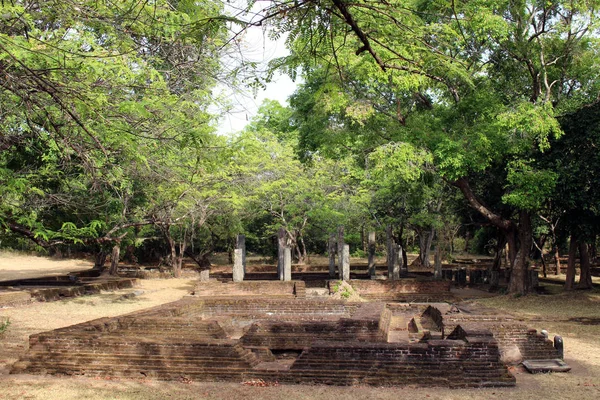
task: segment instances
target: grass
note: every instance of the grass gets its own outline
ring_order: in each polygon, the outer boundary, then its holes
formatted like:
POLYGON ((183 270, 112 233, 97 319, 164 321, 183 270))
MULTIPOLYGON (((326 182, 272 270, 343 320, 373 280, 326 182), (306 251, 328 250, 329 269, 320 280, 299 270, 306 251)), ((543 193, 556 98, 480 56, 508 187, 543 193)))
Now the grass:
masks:
POLYGON ((2 318, 0 318, 0 337, 4 334, 10 325, 11 323, 10 318, 4 317, 2 318))

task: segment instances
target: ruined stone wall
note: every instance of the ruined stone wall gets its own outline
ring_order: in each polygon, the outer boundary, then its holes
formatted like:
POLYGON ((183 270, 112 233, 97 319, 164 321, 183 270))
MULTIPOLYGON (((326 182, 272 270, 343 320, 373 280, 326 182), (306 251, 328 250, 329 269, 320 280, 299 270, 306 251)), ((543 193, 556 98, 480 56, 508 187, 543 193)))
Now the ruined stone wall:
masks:
POLYGON ((228 282, 224 283, 218 282, 204 282, 200 283, 196 286, 194 294, 200 297, 238 296, 266 296, 289 297, 305 297, 305 283, 302 281, 244 281, 242 282, 228 282))
POLYGON ((444 321, 447 331, 454 329, 458 324, 469 329, 485 329, 491 331, 498 342, 501 349, 507 349, 512 346, 517 346, 521 354, 523 360, 550 359, 558 357, 558 352, 554 349, 553 342, 545 337, 535 329, 529 329, 522 323, 515 320, 512 316, 506 315, 478 315, 459 313, 457 314, 444 315, 444 321))

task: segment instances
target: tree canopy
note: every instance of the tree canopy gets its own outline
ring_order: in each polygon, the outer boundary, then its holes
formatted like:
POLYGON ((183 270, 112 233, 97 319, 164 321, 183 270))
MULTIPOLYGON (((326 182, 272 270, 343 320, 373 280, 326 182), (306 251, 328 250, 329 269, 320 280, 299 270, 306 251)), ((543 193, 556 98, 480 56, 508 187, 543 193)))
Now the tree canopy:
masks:
MULTIPOLYGON (((395 238, 407 247, 409 237, 419 242, 420 261, 427 266, 432 242, 453 252, 455 235, 475 235, 474 226, 494 229, 496 254, 508 245, 511 293, 527 293, 530 257, 541 236, 552 231, 554 247, 564 246, 567 240, 583 254, 594 251, 597 238, 598 198, 593 180, 598 172, 595 132, 598 91, 598 1, 425 1, 277 0, 265 3, 249 1, 246 9, 232 16, 231 6, 216 0, 190 1, 0 1, 0 224, 11 244, 24 238, 44 248, 70 243, 96 251, 100 265, 109 250, 117 261, 121 247, 156 248, 177 275, 185 254, 198 258, 213 250, 230 250, 236 233, 247 233, 250 245, 263 250, 281 225, 301 263, 311 251, 323 251, 323 244, 338 225, 347 225, 358 249, 366 229, 392 227, 395 238), (243 131, 228 137, 217 135, 216 86, 224 82, 235 84, 236 72, 226 66, 225 54, 241 45, 242 30, 262 26, 275 38, 284 38, 290 55, 271 61, 269 75, 253 77, 253 86, 280 70, 302 80, 286 107, 268 100, 243 131)), ((253 63, 239 62, 240 68, 253 68, 253 63)))

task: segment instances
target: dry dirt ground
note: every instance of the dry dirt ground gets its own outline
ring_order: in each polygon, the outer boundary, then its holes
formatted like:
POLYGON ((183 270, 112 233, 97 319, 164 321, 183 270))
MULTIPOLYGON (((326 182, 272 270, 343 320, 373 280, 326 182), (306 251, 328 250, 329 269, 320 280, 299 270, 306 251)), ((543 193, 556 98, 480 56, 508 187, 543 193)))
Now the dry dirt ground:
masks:
POLYGON ((32 255, 24 255, 17 253, 4 251, 0 251, 0 281, 18 279, 25 279, 46 276, 64 275, 69 272, 76 272, 92 268, 93 264, 91 261, 74 259, 57 259, 50 257, 44 257, 32 255))
MULTIPOLYGON (((17 307, 0 309, 0 318, 9 317, 11 323, 4 335, 0 335, 0 399, 243 399, 345 399, 482 399, 579 399, 600 399, 600 295, 598 291, 590 293, 558 293, 548 296, 529 296, 518 298, 502 296, 476 300, 485 305, 515 311, 534 328, 550 330, 550 335, 561 334, 565 340, 565 359, 573 368, 570 373, 530 375, 519 368, 512 369, 518 380, 516 388, 500 388, 457 390, 441 388, 414 388, 342 387, 295 385, 280 385, 265 387, 237 383, 176 382, 75 377, 19 375, 7 375, 7 369, 14 360, 15 346, 25 344, 27 335, 101 317, 118 315, 176 300, 187 294, 193 285, 193 281, 184 279, 144 280, 137 288, 47 303, 32 303, 17 307), (122 297, 134 291, 135 296, 122 297)), ((43 271, 46 266, 58 266, 54 261, 37 258, 24 260, 13 254, 11 262, 0 264, 0 274, 11 275, 25 265, 32 271, 43 271)), ((84 261, 69 261, 65 266, 69 271, 84 261)))

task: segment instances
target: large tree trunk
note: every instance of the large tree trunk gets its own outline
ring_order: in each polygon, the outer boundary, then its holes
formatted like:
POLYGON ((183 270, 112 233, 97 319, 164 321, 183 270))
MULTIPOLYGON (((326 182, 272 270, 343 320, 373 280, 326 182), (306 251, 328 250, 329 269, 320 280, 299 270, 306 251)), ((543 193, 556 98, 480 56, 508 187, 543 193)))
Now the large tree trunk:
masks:
POLYGON ((509 284, 509 292, 512 293, 526 294, 530 290, 529 267, 529 255, 532 243, 532 231, 530 214, 526 211, 522 210, 520 213, 518 234, 519 246, 515 259, 512 264, 511 277, 509 284))
POLYGON ((492 224, 503 231, 506 235, 508 244, 508 254, 511 267, 509 285, 509 292, 515 294, 526 294, 529 289, 529 275, 528 271, 529 263, 529 254, 531 247, 531 235, 532 231, 530 214, 526 211, 522 210, 519 217, 519 226, 517 227, 511 220, 505 219, 492 211, 480 202, 472 191, 468 182, 465 178, 458 178, 453 184, 460 189, 472 208, 476 210, 492 224))
POLYGON ((299 260, 299 264, 306 264, 308 261, 308 257, 307 252, 306 245, 304 241, 303 236, 300 236, 301 254, 301 259, 299 260))
POLYGON ((575 240, 575 236, 571 233, 570 241, 568 257, 568 262, 564 289, 568 291, 573 290, 575 281, 576 264, 577 246, 577 241, 575 240))
POLYGON ((495 255, 493 263, 489 272, 490 291, 497 290, 499 286, 499 282, 500 270, 502 262, 502 258, 507 241, 505 235, 499 232, 498 242, 495 251, 495 255))
POLYGON ((102 271, 104 270, 107 256, 107 252, 103 249, 101 249, 96 253, 95 258, 94 265, 93 269, 96 270, 102 271))
POLYGON ((173 276, 176 278, 180 278, 181 276, 183 260, 186 248, 186 242, 185 237, 179 244, 179 253, 177 256, 176 260, 173 265, 173 276))
POLYGON ((435 230, 433 228, 429 231, 423 231, 419 232, 419 256, 420 264, 424 267, 429 267, 431 266, 429 258, 430 258, 430 253, 432 241, 435 234, 435 230))
POLYGON ((397 243, 401 246, 402 252, 401 256, 403 261, 403 265, 407 272, 408 270, 408 261, 407 257, 406 244, 403 238, 404 227, 403 222, 400 226, 400 229, 397 236, 397 243))
POLYGON ((580 275, 579 282, 576 289, 592 289, 593 287, 591 272, 590 260, 588 250, 588 245, 583 242, 579 242, 580 262, 580 275))
POLYGON ((547 237, 546 235, 541 235, 539 239, 539 245, 538 242, 534 239, 533 238, 533 243, 534 245, 537 250, 536 259, 538 255, 539 256, 542 264, 542 270, 544 278, 548 277, 547 276, 547 270, 546 263, 544 257, 544 251, 543 251, 547 237))
POLYGON ((118 266, 120 254, 120 242, 118 242, 113 246, 111 256, 111 263, 109 271, 109 275, 117 275, 118 270, 118 266))
POLYGON ((561 271, 560 256, 559 251, 559 247, 554 238, 554 244, 553 251, 555 264, 556 266, 555 275, 559 275, 561 271))

